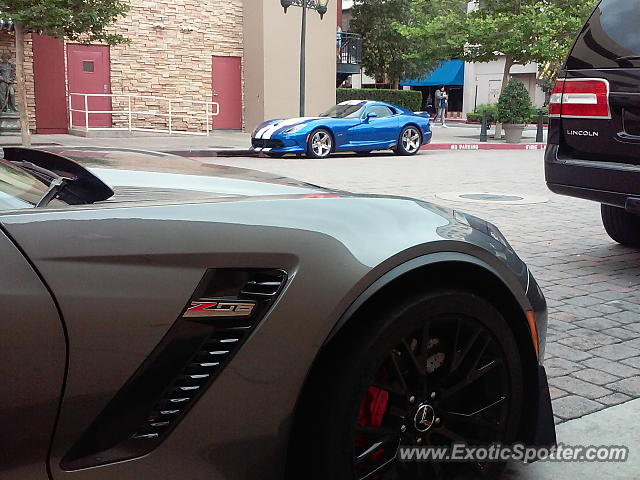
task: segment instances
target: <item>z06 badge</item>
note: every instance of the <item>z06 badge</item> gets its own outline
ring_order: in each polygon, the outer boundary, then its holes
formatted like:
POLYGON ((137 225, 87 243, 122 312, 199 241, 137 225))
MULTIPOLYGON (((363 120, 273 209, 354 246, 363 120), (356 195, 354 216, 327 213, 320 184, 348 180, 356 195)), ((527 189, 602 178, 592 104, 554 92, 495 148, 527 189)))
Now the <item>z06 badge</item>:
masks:
POLYGON ((186 311, 183 317, 188 318, 201 318, 224 317, 245 318, 251 316, 255 307, 255 302, 244 301, 207 300, 203 299, 198 301, 193 301, 186 311))

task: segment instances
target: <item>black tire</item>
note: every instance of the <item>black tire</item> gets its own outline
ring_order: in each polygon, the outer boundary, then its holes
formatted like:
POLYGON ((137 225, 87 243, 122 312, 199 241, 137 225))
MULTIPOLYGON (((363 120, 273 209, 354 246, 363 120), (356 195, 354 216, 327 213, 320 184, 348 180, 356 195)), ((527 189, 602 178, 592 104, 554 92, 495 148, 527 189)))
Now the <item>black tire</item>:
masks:
POLYGON ((307 143, 307 156, 310 158, 321 159, 329 157, 333 150, 333 138, 330 132, 325 129, 321 128, 313 131, 309 136, 307 143))
MULTIPOLYGON (((505 397, 496 405, 483 409, 482 416, 498 416, 499 434, 486 427, 481 440, 469 438, 468 444, 490 443, 497 441, 508 444, 517 438, 522 413, 523 393, 522 367, 516 342, 506 321, 490 303, 469 292, 444 290, 437 292, 417 295, 399 306, 377 311, 377 315, 369 316, 365 327, 340 340, 344 343, 331 351, 334 363, 323 369, 325 375, 316 382, 312 403, 319 402, 306 408, 310 415, 305 423, 305 454, 313 456, 313 468, 305 471, 305 478, 318 479, 352 480, 367 477, 369 465, 354 465, 357 452, 370 452, 364 461, 386 462, 385 455, 394 456, 397 445, 416 445, 416 434, 421 440, 420 445, 441 445, 455 424, 464 426, 462 408, 448 406, 463 401, 472 412, 497 395, 505 397), (362 411, 375 383, 382 387, 378 375, 393 363, 401 362, 395 370, 408 372, 405 387, 409 384, 409 348, 413 348, 425 370, 424 387, 425 394, 417 398, 393 391, 399 383, 388 375, 388 409, 397 413, 382 413, 386 437, 389 430, 397 433, 397 442, 388 440, 387 452, 376 458, 380 449, 371 451, 363 441, 361 430, 369 428, 361 425, 362 411), (434 421, 425 433, 418 433, 416 419, 420 409, 426 409, 428 403, 433 405, 434 421), (450 382, 457 378, 449 390, 441 389, 434 380, 446 370, 450 382), (467 375, 489 369, 479 377, 460 376, 466 363, 473 365, 467 375), (400 417, 392 402, 406 402, 406 415, 400 417), (487 381, 494 377, 504 380, 499 389, 488 388, 487 381), (490 354, 501 355, 500 366, 485 363, 490 354), (452 389, 469 379, 475 378, 472 383, 452 394, 452 389), (435 350, 449 351, 459 353, 440 358, 435 350), (407 349, 403 361, 395 349, 407 349), (480 333, 476 338, 467 335, 476 327, 480 333), (429 345, 423 354, 420 342, 429 345), (428 325, 430 333, 422 337, 428 325), (489 346, 481 347, 486 340, 489 346), (437 367, 436 356, 441 364, 437 367)), ((492 478, 503 466, 497 463, 433 464, 417 462, 400 464, 394 460, 388 460, 398 464, 395 478, 411 480, 422 478, 455 478, 470 471, 492 478)), ((388 478, 376 474, 366 478, 388 478)), ((466 428, 477 429, 481 427, 466 424, 466 428)), ((373 444, 378 441, 372 437, 368 439, 373 444)))
POLYGON ((602 222, 607 233, 613 240, 623 245, 636 247, 640 245, 640 217, 629 213, 622 208, 601 204, 601 212, 602 222))
POLYGON ((407 125, 402 130, 399 136, 396 148, 393 150, 397 155, 406 156, 411 156, 417 154, 422 144, 422 135, 420 132, 419 128, 413 125, 407 125))

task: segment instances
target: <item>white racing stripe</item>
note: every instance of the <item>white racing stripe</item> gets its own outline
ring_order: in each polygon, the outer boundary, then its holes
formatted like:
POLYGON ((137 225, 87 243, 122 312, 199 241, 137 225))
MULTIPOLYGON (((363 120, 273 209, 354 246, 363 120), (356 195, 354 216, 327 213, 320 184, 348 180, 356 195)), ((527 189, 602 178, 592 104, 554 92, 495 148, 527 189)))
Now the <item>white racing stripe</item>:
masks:
POLYGON ((256 138, 263 139, 269 139, 275 132, 284 127, 293 126, 297 124, 302 123, 309 120, 314 120, 322 117, 297 117, 299 118, 294 118, 277 122, 266 127, 260 130, 256 136, 256 138))
POLYGON ((272 125, 266 125, 268 126, 264 127, 257 132, 255 138, 260 139, 262 138, 262 136, 266 130, 267 131, 270 127, 272 125))

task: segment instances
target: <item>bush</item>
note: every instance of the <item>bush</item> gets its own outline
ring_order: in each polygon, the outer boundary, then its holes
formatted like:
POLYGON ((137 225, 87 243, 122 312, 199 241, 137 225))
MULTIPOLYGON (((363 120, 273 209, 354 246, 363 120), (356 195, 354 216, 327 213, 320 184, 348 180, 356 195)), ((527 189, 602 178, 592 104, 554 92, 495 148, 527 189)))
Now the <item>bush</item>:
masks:
POLYGON ((511 79, 500 96, 497 107, 497 118, 499 122, 510 124, 525 124, 530 122, 532 104, 527 90, 523 83, 516 79, 511 79))
POLYGON ((378 89, 337 89, 337 102, 340 103, 349 100, 368 100, 385 102, 396 105, 411 111, 420 111, 422 102, 422 94, 420 91, 402 90, 378 89))
POLYGON ((543 116, 543 123, 548 125, 549 121, 548 106, 538 107, 532 106, 530 110, 530 123, 537 124, 538 120, 538 115, 540 111, 543 116))
POLYGON ((495 121, 497 118, 497 105, 495 104, 482 104, 477 106, 475 111, 482 116, 482 115, 486 110, 488 118, 492 121, 495 121))
POLYGON ((494 104, 482 104, 478 105, 473 113, 467 113, 467 120, 471 122, 481 122, 484 111, 486 111, 488 120, 491 123, 495 123, 497 120, 497 106, 494 104))
MULTIPOLYGON (((536 113, 536 115, 531 117, 529 123, 538 125, 537 124, 538 120, 538 116, 536 113)), ((543 115, 542 122, 543 120, 543 124, 548 124, 549 122, 549 116, 547 115, 548 116, 543 115)))

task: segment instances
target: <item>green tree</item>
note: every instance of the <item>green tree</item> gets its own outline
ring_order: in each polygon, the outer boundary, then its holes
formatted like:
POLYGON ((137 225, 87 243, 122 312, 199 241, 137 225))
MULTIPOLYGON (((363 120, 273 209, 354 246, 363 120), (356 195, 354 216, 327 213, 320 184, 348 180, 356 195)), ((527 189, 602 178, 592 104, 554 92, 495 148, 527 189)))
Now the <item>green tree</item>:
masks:
POLYGON ((16 56, 16 99, 20 114, 22 141, 25 146, 30 146, 29 120, 27 109, 24 66, 24 48, 26 31, 36 31, 54 37, 87 43, 92 42, 101 42, 112 44, 126 42, 125 38, 108 30, 109 26, 120 17, 125 16, 130 7, 127 0, 0 0, 0 10, 3 16, 13 19, 15 30, 16 56))
MULTIPOLYGON (((512 67, 535 62, 542 64, 551 62, 559 64, 567 54, 577 33, 598 0, 478 0, 472 10, 466 13, 458 8, 451 8, 451 0, 413 0, 413 24, 396 27, 406 38, 415 42, 433 42, 434 38, 441 38, 443 58, 458 58, 472 62, 488 62, 504 57, 504 66, 501 93, 506 89, 512 67), (447 8, 442 8, 442 13, 435 16, 424 15, 424 5, 433 1, 444 3, 447 8)), ((501 124, 496 125, 496 137, 501 137, 501 124)))
POLYGON ((412 0, 413 23, 402 25, 397 30, 412 42, 432 42, 438 38, 442 39, 440 51, 444 58, 458 58, 472 62, 489 62, 504 57, 505 61, 502 89, 506 87, 511 69, 515 65, 523 65, 533 62, 544 64, 548 62, 560 64, 566 56, 574 38, 598 0, 480 0, 475 9, 467 13, 459 8, 452 8, 460 2, 440 0, 412 0), (435 16, 424 15, 424 5, 438 1, 445 6, 440 9, 442 13, 435 16))
POLYGON ((383 83, 390 83, 393 88, 397 88, 401 79, 408 78, 418 78, 436 67, 440 59, 436 56, 428 54, 431 50, 428 45, 416 43, 406 37, 396 26, 397 24, 408 25, 413 25, 413 12, 423 8, 422 14, 427 17, 431 6, 429 2, 419 5, 412 5, 412 0, 359 0, 354 3, 350 28, 353 32, 361 35, 363 42, 363 52, 362 65, 366 73, 376 78, 376 82, 383 83))

